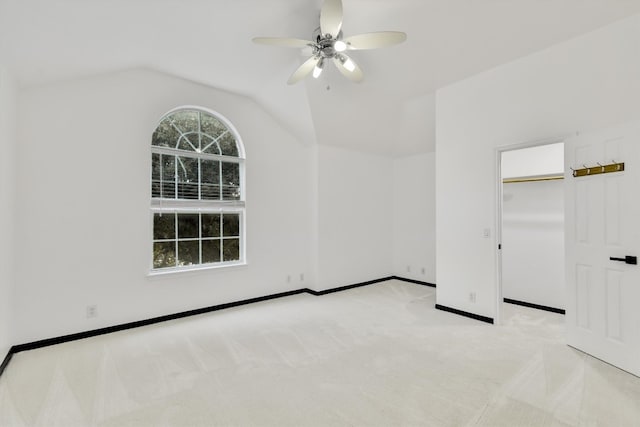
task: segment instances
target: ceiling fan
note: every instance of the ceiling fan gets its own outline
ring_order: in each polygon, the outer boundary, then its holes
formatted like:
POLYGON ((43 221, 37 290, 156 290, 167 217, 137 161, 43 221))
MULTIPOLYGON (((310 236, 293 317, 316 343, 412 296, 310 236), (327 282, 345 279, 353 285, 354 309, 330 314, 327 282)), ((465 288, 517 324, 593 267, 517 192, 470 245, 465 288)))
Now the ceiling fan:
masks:
POLYGON ((320 26, 313 34, 313 40, 306 40, 294 38, 264 37, 254 37, 252 42, 282 47, 301 48, 311 48, 311 57, 304 62, 290 77, 287 83, 291 85, 299 82, 312 72, 313 78, 318 78, 321 74, 326 62, 332 61, 341 73, 353 82, 361 82, 364 76, 360 68, 345 52, 351 50, 360 50, 381 48, 401 43, 406 40, 406 33, 396 31, 387 31, 367 33, 343 38, 342 27, 343 13, 342 0, 325 0, 320 13, 320 26))

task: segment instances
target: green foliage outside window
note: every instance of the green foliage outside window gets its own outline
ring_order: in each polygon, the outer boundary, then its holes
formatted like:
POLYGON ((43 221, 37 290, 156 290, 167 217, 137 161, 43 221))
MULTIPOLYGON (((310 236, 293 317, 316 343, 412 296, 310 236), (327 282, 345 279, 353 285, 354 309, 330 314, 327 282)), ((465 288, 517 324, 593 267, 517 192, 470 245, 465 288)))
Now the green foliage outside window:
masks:
POLYGON ((154 213, 154 268, 164 268, 229 261, 236 261, 240 259, 240 214, 206 214, 154 213))

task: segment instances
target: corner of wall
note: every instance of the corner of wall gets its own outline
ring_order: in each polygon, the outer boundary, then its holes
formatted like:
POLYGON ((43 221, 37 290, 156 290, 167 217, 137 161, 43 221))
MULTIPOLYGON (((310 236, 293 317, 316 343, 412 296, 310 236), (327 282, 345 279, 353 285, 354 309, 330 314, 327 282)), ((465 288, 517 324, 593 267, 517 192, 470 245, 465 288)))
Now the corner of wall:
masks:
POLYGON ((393 275, 401 277, 435 284, 435 155, 432 151, 394 159, 393 176, 393 255, 393 275))
POLYGON ((17 86, 9 71, 0 65, 0 150, 1 154, 0 159, 0 234, 2 238, 0 242, 0 361, 4 358, 13 344, 13 331, 14 269, 13 254, 15 207, 15 198, 16 194, 15 181, 16 132, 17 86))

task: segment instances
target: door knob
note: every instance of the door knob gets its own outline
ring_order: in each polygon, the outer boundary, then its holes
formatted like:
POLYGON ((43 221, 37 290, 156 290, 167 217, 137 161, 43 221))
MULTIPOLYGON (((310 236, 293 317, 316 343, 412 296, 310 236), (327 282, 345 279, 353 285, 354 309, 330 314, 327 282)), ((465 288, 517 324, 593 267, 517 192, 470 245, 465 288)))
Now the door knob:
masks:
POLYGON ((610 260, 615 261, 619 261, 624 262, 627 264, 633 265, 637 265, 638 264, 636 256, 628 256, 628 255, 623 258, 615 257, 610 257, 610 260))

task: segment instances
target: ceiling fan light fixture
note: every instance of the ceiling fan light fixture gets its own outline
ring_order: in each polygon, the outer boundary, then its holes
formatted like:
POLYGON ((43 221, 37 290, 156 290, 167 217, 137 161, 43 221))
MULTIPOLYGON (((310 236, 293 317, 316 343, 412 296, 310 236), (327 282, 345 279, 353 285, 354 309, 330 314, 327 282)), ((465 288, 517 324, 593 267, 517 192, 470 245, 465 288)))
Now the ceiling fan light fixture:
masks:
POLYGON ((334 50, 337 52, 343 52, 347 49, 347 45, 344 41, 340 40, 336 40, 333 46, 334 50))
POLYGON ((355 69, 355 64, 350 58, 343 56, 342 55, 341 60, 345 69, 351 72, 353 72, 355 69))

